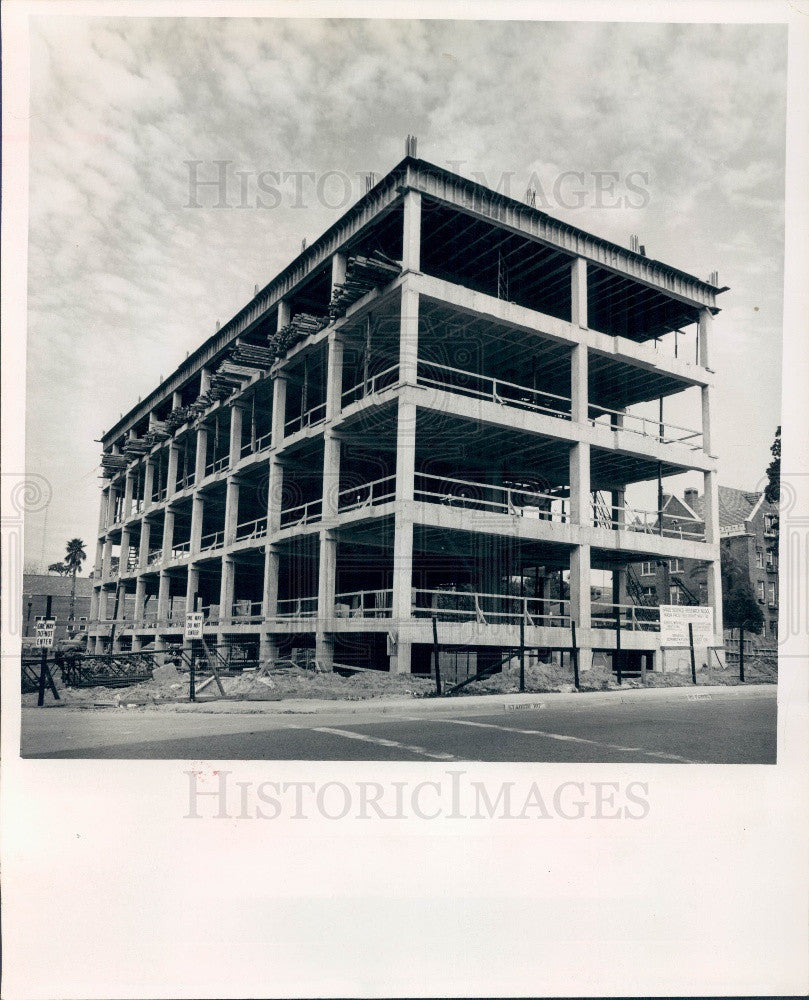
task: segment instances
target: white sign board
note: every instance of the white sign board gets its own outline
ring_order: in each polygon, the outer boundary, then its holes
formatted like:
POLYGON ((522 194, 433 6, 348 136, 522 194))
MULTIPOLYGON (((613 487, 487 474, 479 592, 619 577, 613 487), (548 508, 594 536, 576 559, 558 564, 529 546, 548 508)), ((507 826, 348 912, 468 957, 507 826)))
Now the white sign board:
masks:
POLYGON ((203 612, 188 612, 185 617, 185 640, 198 640, 203 638, 203 623, 204 617, 203 612))
POLYGON ((661 605, 659 609, 660 613, 660 647, 689 647, 689 622, 692 626, 694 646, 705 647, 714 645, 714 612, 712 606, 661 605))
POLYGON ((54 644, 56 618, 45 619, 47 618, 38 618, 36 622, 36 627, 35 646, 38 648, 52 648, 54 644))

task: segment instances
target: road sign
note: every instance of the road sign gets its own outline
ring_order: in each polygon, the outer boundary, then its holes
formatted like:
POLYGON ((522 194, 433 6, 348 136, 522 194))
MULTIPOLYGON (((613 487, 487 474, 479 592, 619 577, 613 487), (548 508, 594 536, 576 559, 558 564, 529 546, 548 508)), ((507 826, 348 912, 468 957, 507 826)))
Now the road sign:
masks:
POLYGON ((194 640, 199 640, 203 638, 203 624, 204 616, 203 612, 187 612, 185 619, 185 638, 187 641, 194 640))
POLYGON ((714 646, 714 614, 712 606, 660 605, 660 647, 689 647, 689 622, 692 626, 693 641, 696 646, 714 646))
POLYGON ((35 646, 38 648, 52 648, 54 644, 56 618, 49 618, 39 617, 36 622, 35 646))

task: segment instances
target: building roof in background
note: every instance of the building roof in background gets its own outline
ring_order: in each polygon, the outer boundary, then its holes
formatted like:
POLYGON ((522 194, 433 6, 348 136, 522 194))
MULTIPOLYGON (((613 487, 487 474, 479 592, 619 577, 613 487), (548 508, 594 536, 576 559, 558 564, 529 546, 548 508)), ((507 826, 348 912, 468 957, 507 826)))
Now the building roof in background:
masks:
MULTIPOLYGON (((71 596, 72 580, 70 576, 61 576, 57 574, 23 574, 23 597, 32 594, 49 596, 71 596)), ((76 596, 89 598, 92 594, 93 582, 89 577, 76 576, 76 596)))
MULTIPOLYGON (((720 485, 718 489, 719 497, 719 522, 721 528, 743 523, 752 516, 764 496, 762 492, 745 491, 720 485)), ((698 495, 689 501, 691 507, 700 519, 704 519, 705 508, 704 495, 698 495)))

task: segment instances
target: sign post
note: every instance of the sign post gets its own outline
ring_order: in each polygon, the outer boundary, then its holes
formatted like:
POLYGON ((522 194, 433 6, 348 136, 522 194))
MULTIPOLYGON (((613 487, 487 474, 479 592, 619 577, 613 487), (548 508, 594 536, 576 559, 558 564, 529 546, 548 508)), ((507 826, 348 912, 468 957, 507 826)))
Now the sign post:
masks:
POLYGON ((697 683, 695 658, 693 629, 693 622, 689 621, 688 625, 689 639, 690 656, 692 679, 694 685, 698 684, 697 683))
POLYGON ((525 691, 525 619, 521 616, 519 626, 520 643, 519 652, 519 689, 521 693, 525 691))
POLYGON ((39 618, 36 623, 36 632, 35 641, 36 647, 41 649, 41 657, 37 707, 43 707, 46 684, 49 686, 55 700, 61 700, 47 664, 47 650, 53 647, 54 643, 56 618, 39 618))
POLYGON ((203 627, 204 613, 196 611, 186 613, 185 619, 184 640, 189 649, 189 670, 190 690, 189 688, 190 701, 194 702, 196 699, 195 684, 195 669, 193 649, 190 643, 194 640, 201 640, 203 636, 203 627))
POLYGON ((576 638, 576 622, 571 620, 571 650, 570 650, 573 668, 574 680, 574 686, 576 690, 579 690, 579 671, 578 650, 576 638))

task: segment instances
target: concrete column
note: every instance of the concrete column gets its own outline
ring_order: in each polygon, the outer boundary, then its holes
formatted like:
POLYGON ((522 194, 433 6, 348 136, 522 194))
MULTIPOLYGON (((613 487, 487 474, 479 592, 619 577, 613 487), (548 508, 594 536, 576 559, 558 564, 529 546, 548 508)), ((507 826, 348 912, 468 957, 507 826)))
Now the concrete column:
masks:
POLYGON ((108 525, 108 517, 109 503, 111 488, 108 486, 102 489, 100 502, 98 527, 99 533, 105 530, 108 525))
POLYGON ((701 389, 701 398, 703 449, 706 454, 712 457, 712 443, 711 422, 713 386, 703 386, 701 389))
POLYGON ((145 593, 146 584, 145 579, 141 576, 136 581, 135 598, 133 616, 133 620, 136 622, 142 621, 144 615, 145 593))
POLYGON ((240 481, 238 477, 232 475, 227 479, 224 527, 224 541, 225 547, 235 541, 238 519, 240 485, 240 481))
POLYGON ((585 443, 576 443, 571 448, 569 453, 570 513, 572 524, 590 528, 593 523, 592 498, 590 488, 590 445, 585 443))
POLYGON ((346 274, 347 254, 337 252, 332 257, 331 286, 332 297, 336 286, 344 283, 346 274))
POLYGON ((589 545, 579 545, 570 550, 570 575, 569 579, 570 595, 570 611, 572 619, 576 622, 578 629, 589 629, 591 625, 591 554, 589 545))
POLYGON ((93 622, 98 620, 99 598, 99 587, 94 586, 91 595, 91 601, 88 622, 93 622))
POLYGON ((259 660, 261 665, 274 664, 278 658, 278 643, 276 637, 270 633, 262 632, 259 639, 259 660))
POLYGON ((175 390, 172 395, 172 409, 178 409, 182 404, 182 395, 179 390, 175 390))
POLYGON ((151 525, 148 519, 144 518, 141 524, 141 531, 138 562, 138 569, 141 571, 146 568, 148 560, 148 554, 150 546, 151 525))
POLYGON ((204 498, 198 493, 192 497, 192 511, 190 535, 190 554, 199 553, 202 534, 202 530, 204 506, 204 498))
POLYGON ((175 444, 169 445, 168 454, 166 492, 167 498, 171 498, 177 490, 177 478, 179 459, 179 447, 175 444))
POLYGON ((201 371, 201 394, 209 391, 211 384, 211 372, 206 366, 201 371))
POLYGON ((717 474, 713 472, 705 472, 703 476, 704 484, 704 507, 705 541, 716 548, 717 558, 707 563, 706 576, 708 604, 714 607, 714 623, 717 642, 723 642, 723 622, 721 568, 719 553, 720 540, 719 527, 719 504, 717 474))
POLYGON ((587 329, 588 325, 587 263, 584 258, 578 257, 573 260, 571 271, 571 322, 583 329, 587 329))
POLYGON ((589 416, 588 403, 588 353, 586 344, 576 344, 571 353, 571 418, 574 423, 586 424, 589 416))
POLYGON ((328 353, 328 365, 326 393, 326 420, 334 420, 339 416, 342 406, 343 360, 343 343, 336 331, 329 334, 328 353))
POLYGON ((204 426, 200 426, 197 432, 195 460, 195 484, 199 485, 205 476, 206 461, 207 455, 208 429, 204 426))
POLYGON ((273 377, 273 394, 271 428, 271 446, 278 449, 283 443, 286 407, 287 380, 284 375, 280 374, 273 377))
POLYGON ((104 580, 111 574, 112 542, 111 536, 107 536, 104 541, 102 568, 102 580, 104 580))
POLYGON ((102 586, 99 592, 99 620, 104 621, 107 619, 109 610, 108 603, 108 592, 107 588, 102 586))
POLYGON ((148 459, 145 464, 144 489, 144 509, 148 508, 152 503, 152 496, 154 477, 154 463, 148 459))
POLYGON ((415 385, 417 380, 418 345, 419 325, 419 293, 406 283, 402 287, 401 296, 399 373, 399 381, 415 385))
POLYGON ((198 592, 199 578, 199 571, 196 567, 189 565, 187 577, 186 598, 186 612, 194 611, 194 600, 198 592))
POLYGON ((130 529, 124 527, 121 533, 118 576, 120 577, 128 572, 127 566, 130 543, 130 529))
POLYGON ((105 544, 105 538, 98 538, 96 545, 96 553, 94 565, 94 575, 96 579, 100 579, 103 574, 103 556, 105 544))
POLYGON ((421 193, 416 191, 409 191, 404 195, 403 210, 404 221, 403 228, 403 254, 402 265, 404 271, 420 271, 421 219, 421 193))
POLYGON ((628 604, 627 573, 626 568, 615 568, 612 574, 612 602, 617 605, 628 604))
POLYGON ((322 490, 322 519, 324 524, 328 524, 338 513, 340 478, 341 444, 340 438, 328 427, 324 433, 324 460, 322 490))
POLYGON ((168 616, 170 596, 170 577, 165 570, 160 573, 159 580, 159 584, 157 610, 157 615, 158 621, 163 621, 167 620, 168 616))
POLYGON ((162 558, 164 562, 168 561, 171 557, 173 543, 175 516, 175 511, 170 507, 166 507, 165 514, 162 542, 162 558))
POLYGON ((281 300, 278 304, 276 331, 279 331, 291 322, 291 309, 289 303, 285 300, 281 300))
POLYGON ((700 309, 698 325, 699 355, 699 363, 702 367, 709 368, 711 330, 713 317, 711 311, 707 308, 700 309))
POLYGON ((219 615, 221 623, 226 624, 231 622, 233 610, 235 575, 235 564, 232 557, 224 556, 222 562, 219 602, 220 610, 219 615))
POLYGON ((237 404, 230 407, 230 427, 229 450, 229 464, 231 468, 235 467, 241 459, 241 446, 243 415, 243 407, 237 404))
POLYGON ((626 517, 625 504, 625 490, 616 490, 611 492, 612 515, 615 529, 620 531, 624 529, 626 517))
POLYGON ((267 537, 269 541, 279 531, 280 525, 284 476, 284 467, 277 454, 273 453, 270 458, 269 466, 268 501, 267 509, 268 527, 267 537))
POLYGON ((280 557, 276 546, 269 544, 265 551, 265 561, 262 606, 262 615, 265 620, 273 620, 277 615, 278 584, 280 557))
POLYGON ((134 479, 133 475, 127 471, 125 478, 124 504, 123 509, 123 517, 124 521, 128 520, 131 516, 133 495, 134 479))
MULTIPOLYGON (((392 588, 392 621, 401 623, 410 619, 412 607, 413 521, 415 462, 415 438, 416 408, 414 404, 404 402, 400 397, 398 405, 397 432, 396 508, 394 522, 394 542, 392 588)), ((397 639, 395 650, 391 657, 391 672, 410 673, 410 644, 397 639)))
POLYGON ((320 542, 318 586, 318 623, 316 631, 316 657, 322 666, 330 666, 333 661, 333 640, 325 629, 325 623, 334 616, 336 573, 337 538, 333 532, 324 529, 320 534, 320 542))

